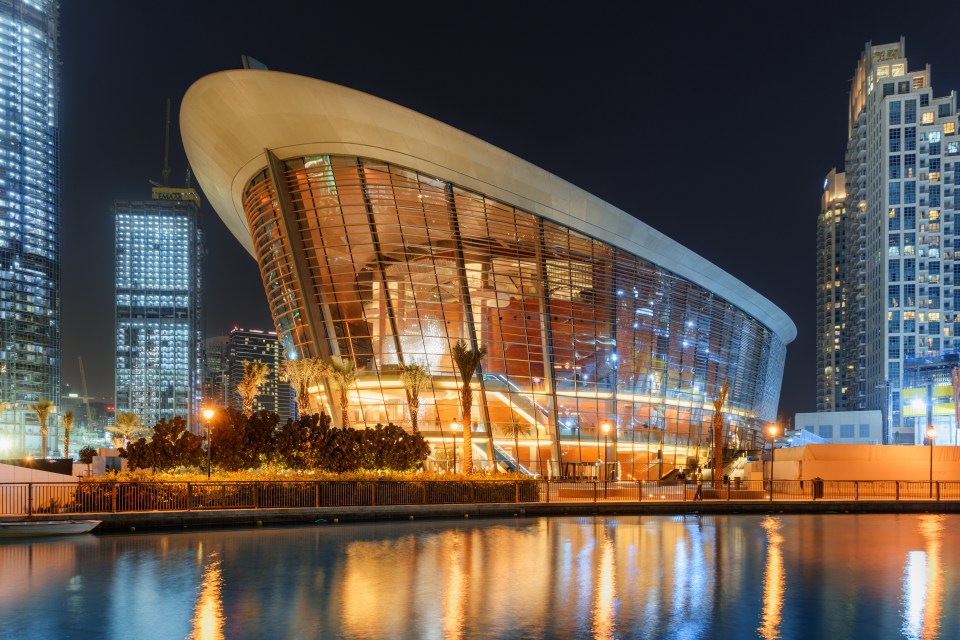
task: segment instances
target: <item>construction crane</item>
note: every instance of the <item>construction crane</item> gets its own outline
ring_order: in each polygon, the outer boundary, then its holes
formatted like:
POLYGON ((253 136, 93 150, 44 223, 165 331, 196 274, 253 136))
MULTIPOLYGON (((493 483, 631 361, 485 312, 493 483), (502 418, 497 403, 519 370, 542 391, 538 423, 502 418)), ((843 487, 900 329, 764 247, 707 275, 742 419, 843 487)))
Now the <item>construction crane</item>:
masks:
POLYGON ((93 430, 93 416, 91 407, 89 401, 90 398, 88 394, 86 378, 83 363, 82 356, 78 356, 79 367, 81 379, 83 395, 81 399, 83 400, 85 406, 87 419, 87 428, 88 432, 93 430))

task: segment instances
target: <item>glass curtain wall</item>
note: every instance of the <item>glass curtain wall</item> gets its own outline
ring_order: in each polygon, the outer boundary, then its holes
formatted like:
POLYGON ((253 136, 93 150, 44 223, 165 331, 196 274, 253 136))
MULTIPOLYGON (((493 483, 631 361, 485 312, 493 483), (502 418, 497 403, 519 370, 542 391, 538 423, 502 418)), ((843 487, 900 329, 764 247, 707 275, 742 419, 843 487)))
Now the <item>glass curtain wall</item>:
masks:
MULTIPOLYGON (((349 424, 360 428, 388 422, 409 425, 410 417, 398 367, 416 362, 433 374, 420 407, 419 423, 441 460, 451 455, 461 421, 458 378, 449 350, 458 341, 488 348, 474 381, 475 397, 471 427, 477 445, 488 454, 490 442, 528 468, 550 474, 596 476, 602 464, 622 478, 655 479, 678 467, 706 463, 712 449, 712 401, 724 381, 731 386, 725 412, 724 445, 731 453, 760 447, 756 435, 761 422, 773 419, 785 352, 783 342, 753 318, 708 291, 631 254, 540 217, 422 173, 365 158, 318 156, 285 160, 279 193, 266 169, 251 180, 245 195, 245 208, 272 312, 288 357, 329 354, 353 362, 360 372, 356 386, 348 391, 349 424), (514 452, 514 431, 521 446, 514 452)), ((318 400, 326 408, 339 400, 321 388, 318 400)))

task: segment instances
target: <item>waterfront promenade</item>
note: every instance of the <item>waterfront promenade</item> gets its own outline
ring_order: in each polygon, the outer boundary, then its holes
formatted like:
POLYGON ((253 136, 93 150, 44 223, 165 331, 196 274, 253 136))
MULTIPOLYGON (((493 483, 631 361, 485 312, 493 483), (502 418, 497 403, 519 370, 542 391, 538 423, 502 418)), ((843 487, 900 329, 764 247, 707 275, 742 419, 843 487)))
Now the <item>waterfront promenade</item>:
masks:
POLYGON ((632 514, 813 513, 960 513, 960 482, 876 481, 775 481, 771 500, 769 481, 724 484, 719 490, 704 484, 704 500, 694 500, 695 484, 644 482, 607 482, 524 479, 519 480, 396 482, 291 482, 25 483, 0 485, 0 521, 81 519, 94 517, 103 521, 102 529, 228 526, 314 522, 326 525, 352 521, 404 520, 431 518, 454 518, 632 514))

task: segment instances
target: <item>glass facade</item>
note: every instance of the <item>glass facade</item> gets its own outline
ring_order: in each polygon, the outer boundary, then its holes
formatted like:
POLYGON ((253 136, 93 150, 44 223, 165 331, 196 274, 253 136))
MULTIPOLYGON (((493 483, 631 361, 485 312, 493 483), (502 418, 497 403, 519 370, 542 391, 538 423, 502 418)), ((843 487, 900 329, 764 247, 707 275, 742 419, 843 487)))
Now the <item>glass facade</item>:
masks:
POLYGON ((46 398, 57 404, 54 417, 49 420, 48 451, 57 451, 60 395, 60 279, 59 220, 58 3, 51 0, 7 0, 0 3, 0 334, 0 400, 11 406, 0 414, 0 452, 12 456, 27 453, 40 454, 40 427, 28 406, 46 398))
MULTIPOLYGON (((410 424, 398 367, 413 362, 428 368, 433 378, 420 407, 419 423, 440 461, 452 455, 460 411, 451 347, 458 341, 488 349, 476 379, 471 430, 485 453, 495 446, 513 455, 513 425, 520 425, 519 461, 533 470, 553 474, 590 475, 600 462, 619 462, 622 477, 655 478, 695 461, 705 466, 712 447, 713 400, 724 381, 731 387, 724 413, 724 447, 731 453, 758 447, 760 424, 774 419, 785 355, 785 341, 754 318, 706 289, 637 256, 539 216, 429 175, 368 158, 324 155, 273 160, 246 185, 243 205, 270 306, 286 357, 337 356, 353 363, 361 373, 347 397, 351 426, 368 427, 380 423, 410 424)), ((339 422, 338 394, 319 388, 318 399, 339 422)))
MULTIPOLYGON (((832 371, 842 376, 834 393, 836 409, 875 409, 884 412, 884 443, 924 445, 929 424, 937 428, 936 444, 960 445, 957 427, 960 409, 954 401, 943 402, 943 379, 960 353, 960 303, 957 210, 954 188, 960 175, 960 147, 955 139, 959 115, 954 91, 938 98, 930 84, 929 66, 911 72, 907 65, 904 39, 897 42, 865 47, 851 84, 846 164, 846 216, 834 239, 837 244, 836 260, 819 259, 819 286, 831 282, 840 289, 818 298, 818 317, 826 318, 840 309, 840 340, 832 371), (908 81, 884 84, 896 66, 908 81)), ((821 331, 821 357, 829 346, 827 333, 821 331)), ((828 410, 830 405, 818 401, 818 410, 828 410)), ((826 382, 825 366, 817 374, 826 382)))
POLYGON ((190 191, 194 199, 178 201, 159 200, 116 203, 116 394, 115 405, 118 412, 135 412, 149 427, 161 420, 184 417, 192 427, 196 425, 201 393, 202 371, 201 273, 202 237, 194 191, 190 191))

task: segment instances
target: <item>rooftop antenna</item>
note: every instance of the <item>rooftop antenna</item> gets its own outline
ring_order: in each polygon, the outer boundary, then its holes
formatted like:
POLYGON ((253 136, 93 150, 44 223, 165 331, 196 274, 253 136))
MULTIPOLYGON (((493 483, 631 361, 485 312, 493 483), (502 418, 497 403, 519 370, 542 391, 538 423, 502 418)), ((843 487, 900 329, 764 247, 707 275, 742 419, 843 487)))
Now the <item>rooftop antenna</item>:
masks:
POLYGON ((170 171, 169 162, 169 147, 170 125, 170 100, 169 96, 166 100, 166 111, 165 128, 162 175, 162 183, 164 187, 169 187, 169 182, 170 171))

